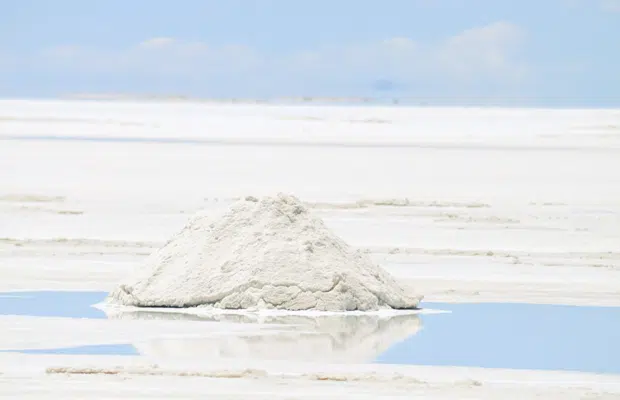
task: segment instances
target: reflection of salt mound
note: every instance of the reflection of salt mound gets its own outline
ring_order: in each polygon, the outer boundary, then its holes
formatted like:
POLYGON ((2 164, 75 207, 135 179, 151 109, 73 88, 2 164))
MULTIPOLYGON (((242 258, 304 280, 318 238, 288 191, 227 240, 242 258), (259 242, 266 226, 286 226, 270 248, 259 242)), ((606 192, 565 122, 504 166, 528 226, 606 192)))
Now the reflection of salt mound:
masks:
MULTIPOLYGON (((375 359, 393 345, 417 333, 420 327, 420 318, 414 314, 402 314, 390 317, 382 317, 375 315, 335 315, 311 317, 305 316, 265 316, 261 318, 261 324, 279 324, 278 331, 262 329, 253 334, 229 334, 206 337, 174 338, 162 338, 134 344, 142 355, 160 359, 204 360, 220 358, 299 361, 304 362, 337 363, 366 363, 375 359)), ((134 311, 111 315, 110 318, 133 319, 184 319, 188 318, 233 323, 258 323, 257 317, 250 315, 220 315, 202 316, 177 313, 148 312, 134 311)))
POLYGON ((186 307, 206 305, 224 309, 269 309, 339 311, 368 311, 382 308, 409 309, 417 307, 420 298, 408 293, 385 271, 330 232, 321 220, 311 215, 297 198, 281 194, 276 197, 266 197, 260 200, 249 197, 232 205, 228 211, 217 218, 197 216, 162 248, 150 256, 137 274, 119 286, 110 296, 109 301, 119 304, 146 307, 186 307))

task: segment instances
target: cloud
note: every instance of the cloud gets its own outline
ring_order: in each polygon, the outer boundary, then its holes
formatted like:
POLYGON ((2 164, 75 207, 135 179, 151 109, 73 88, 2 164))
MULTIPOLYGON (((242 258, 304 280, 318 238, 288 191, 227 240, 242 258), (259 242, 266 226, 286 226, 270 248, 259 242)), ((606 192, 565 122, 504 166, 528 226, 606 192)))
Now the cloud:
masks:
POLYGON ((524 74, 526 69, 524 64, 519 57, 519 51, 525 39, 525 33, 519 26, 505 22, 499 22, 486 26, 467 30, 450 38, 440 46, 437 52, 439 67, 463 79, 477 79, 491 75, 496 78, 505 78, 514 79, 519 78, 524 74))
POLYGON ((527 76, 527 67, 521 51, 527 37, 521 28, 508 22, 498 22, 466 30, 432 43, 420 42, 408 37, 396 37, 370 42, 313 49, 305 49, 286 54, 267 55, 243 45, 213 46, 201 41, 189 41, 168 37, 154 37, 121 49, 112 50, 63 45, 45 49, 21 61, 31 68, 65 76, 61 81, 69 82, 74 75, 80 75, 85 83, 99 81, 140 82, 145 87, 156 84, 172 87, 183 82, 185 88, 231 88, 235 86, 240 90, 251 87, 263 90, 277 88, 305 93, 318 87, 355 85, 364 81, 371 89, 373 81, 384 80, 396 83, 394 87, 427 85, 432 82, 442 86, 455 85, 513 85, 527 76))
POLYGON ((175 39, 171 38, 163 37, 157 37, 159 38, 154 38, 146 40, 139 44, 139 46, 144 48, 151 49, 157 49, 171 46, 175 44, 175 39))
POLYGON ((583 6, 599 8, 601 10, 607 12, 620 12, 620 0, 595 0, 597 1, 589 0, 563 0, 567 7, 581 7, 583 6))
POLYGON ((183 41, 172 38, 161 38, 149 39, 127 48, 113 51, 93 49, 75 46, 57 46, 43 50, 39 55, 40 60, 57 69, 94 74, 110 73, 115 74, 131 74, 138 73, 150 76, 181 76, 198 78, 210 74, 241 72, 249 68, 257 67, 258 58, 251 49, 244 46, 232 46, 210 47, 205 43, 183 41))
POLYGON ((419 43, 409 38, 400 37, 343 48, 335 48, 318 51, 297 53, 292 59, 292 64, 301 70, 346 75, 365 75, 377 77, 386 77, 403 81, 415 81, 431 79, 441 79, 459 82, 470 82, 482 80, 513 81, 525 78, 527 67, 521 55, 521 51, 526 39, 526 34, 519 26, 505 22, 498 22, 486 26, 470 29, 435 43, 419 43))
POLYGON ((620 0, 601 0, 601 6, 604 10, 612 12, 620 12, 620 0))

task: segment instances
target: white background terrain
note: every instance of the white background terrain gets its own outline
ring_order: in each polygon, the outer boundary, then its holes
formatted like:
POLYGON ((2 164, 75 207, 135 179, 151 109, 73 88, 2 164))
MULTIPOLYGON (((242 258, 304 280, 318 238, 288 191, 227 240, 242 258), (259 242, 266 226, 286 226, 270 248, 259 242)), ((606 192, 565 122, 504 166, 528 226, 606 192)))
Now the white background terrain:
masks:
MULTIPOLYGON (((222 209, 239 197, 290 193, 302 199, 332 230, 351 245, 364 250, 387 271, 425 296, 425 302, 519 302, 620 307, 620 110, 577 110, 239 105, 76 101, 0 101, 0 291, 53 290, 111 291, 142 260, 176 233, 196 211, 222 209)), ((423 397, 444 398, 617 398, 620 394, 620 379, 613 375, 439 367, 316 364, 248 360, 232 365, 206 360, 169 361, 157 345, 158 337, 192 335, 202 329, 214 334, 236 330, 256 330, 254 325, 192 321, 168 321, 124 319, 96 320, 0 316, 0 337, 3 349, 46 348, 105 343, 133 343, 145 353, 142 357, 32 355, 0 353, 0 394, 20 398, 54 397, 131 398, 201 398, 211 393, 219 398, 331 398, 423 397), (60 374, 67 368, 92 368, 96 374, 60 374), (225 379, 226 374, 242 377, 225 379)), ((382 342, 404 338, 399 328, 390 340, 384 331, 382 342)))

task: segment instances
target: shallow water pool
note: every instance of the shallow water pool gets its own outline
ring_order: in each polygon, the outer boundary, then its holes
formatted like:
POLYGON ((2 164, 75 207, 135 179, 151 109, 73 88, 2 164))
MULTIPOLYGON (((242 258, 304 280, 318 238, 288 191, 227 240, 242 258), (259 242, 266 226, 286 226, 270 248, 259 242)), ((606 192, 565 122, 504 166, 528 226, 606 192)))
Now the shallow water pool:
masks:
POLYGON ((103 344, 99 345, 91 345, 44 349, 31 349, 5 350, 0 352, 14 352, 26 354, 52 354, 75 355, 138 355, 140 354, 134 346, 130 344, 103 344))
POLYGON ((376 360, 380 363, 403 364, 474 366, 493 368, 568 370, 608 373, 620 373, 620 307, 592 307, 507 303, 461 304, 427 303, 422 306, 452 311, 448 314, 421 315, 423 327, 417 334, 393 346, 376 360))
POLYGON ((106 313, 91 306, 102 301, 107 297, 107 292, 69 291, 21 291, 17 292, 0 293, 0 315, 11 315, 45 317, 89 318, 106 319, 106 313))
MULTIPOLYGON (((390 318, 371 316, 282 316, 257 319, 247 315, 201 316, 179 312, 135 311, 114 315, 130 324, 134 321, 146 319, 209 321, 287 326, 291 328, 261 336, 252 333, 197 337, 163 337, 145 344, 99 345, 37 350, 16 350, 24 353, 142 355, 162 358, 211 357, 274 359, 301 361, 349 363, 369 362, 395 364, 579 371, 620 374, 620 307, 590 307, 505 303, 459 304, 437 303, 422 303, 423 308, 448 311, 444 313, 422 313, 415 315, 400 315, 390 318)), ((45 292, 0 293, 0 315, 105 319, 110 317, 103 311, 90 306, 104 300, 107 294, 103 292, 45 292)))

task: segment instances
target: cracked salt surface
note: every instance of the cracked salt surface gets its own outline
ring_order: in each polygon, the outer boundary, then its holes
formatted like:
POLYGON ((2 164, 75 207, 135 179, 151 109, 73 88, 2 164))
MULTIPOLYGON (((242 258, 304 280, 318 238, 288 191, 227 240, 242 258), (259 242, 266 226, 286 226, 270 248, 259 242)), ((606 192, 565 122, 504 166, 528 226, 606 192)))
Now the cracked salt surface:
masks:
POLYGON ((266 309, 334 311, 374 311, 382 309, 416 309, 421 297, 399 283, 365 254, 354 249, 334 234, 294 196, 279 194, 274 197, 255 198, 248 197, 235 203, 223 214, 214 216, 198 215, 163 247, 151 255, 133 276, 126 279, 109 297, 109 303, 142 307, 183 307, 206 306, 221 309, 266 309))

